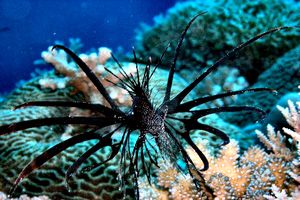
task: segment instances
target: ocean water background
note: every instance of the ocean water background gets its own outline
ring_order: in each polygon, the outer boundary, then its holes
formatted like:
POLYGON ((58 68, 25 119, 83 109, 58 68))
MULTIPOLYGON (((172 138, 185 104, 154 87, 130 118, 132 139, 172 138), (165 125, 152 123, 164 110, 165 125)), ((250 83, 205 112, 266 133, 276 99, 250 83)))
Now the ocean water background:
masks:
POLYGON ((121 46, 125 51, 129 51, 134 42, 135 30, 143 23, 152 24, 154 16, 163 12, 175 4, 179 0, 128 0, 124 1, 116 0, 68 0, 64 1, 58 0, 45 0, 41 1, 27 0, 0 0, 0 84, 0 93, 5 93, 11 91, 19 80, 29 80, 31 71, 32 73, 36 68, 47 69, 47 65, 33 65, 34 61, 40 58, 40 53, 56 41, 68 42, 69 38, 80 38, 84 45, 83 52, 90 49, 105 46, 115 50, 121 46))

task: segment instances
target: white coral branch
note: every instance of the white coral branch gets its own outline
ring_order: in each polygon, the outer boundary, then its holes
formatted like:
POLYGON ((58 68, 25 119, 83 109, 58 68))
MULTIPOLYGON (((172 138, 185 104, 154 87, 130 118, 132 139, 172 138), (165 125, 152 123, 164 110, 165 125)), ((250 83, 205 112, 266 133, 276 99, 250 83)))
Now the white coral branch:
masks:
POLYGON ((283 128, 283 130, 284 132, 292 137, 294 141, 298 143, 297 145, 298 151, 298 155, 300 155, 300 102, 297 102, 297 109, 296 107, 292 101, 288 100, 288 108, 284 108, 280 106, 276 106, 283 115, 288 123, 294 130, 292 130, 288 128, 283 128))
POLYGON ((280 190, 277 186, 273 184, 272 187, 272 192, 274 193, 275 197, 273 196, 268 195, 264 195, 265 198, 269 200, 292 200, 292 198, 288 197, 286 191, 284 190, 280 191, 280 190))
POLYGON ((292 130, 287 128, 283 128, 283 131, 287 134, 291 136, 294 140, 300 142, 300 133, 293 131, 292 130))
POLYGON ((271 151, 277 152, 278 147, 278 143, 280 142, 276 141, 282 139, 280 138, 276 138, 276 134, 277 136, 279 135, 275 133, 275 132, 274 128, 269 124, 267 125, 267 129, 268 139, 262 132, 258 130, 255 130, 256 133, 260 141, 266 146, 268 150, 273 150, 271 151))
POLYGON ((297 174, 292 172, 289 172, 289 174, 293 179, 299 183, 300 183, 300 175, 297 174))
POLYGON ((289 125, 298 133, 300 133, 300 112, 298 111, 300 108, 300 102, 297 102, 297 108, 291 100, 288 100, 288 108, 284 108, 280 106, 277 106, 278 109, 283 115, 286 119, 289 125))
POLYGON ((275 132, 275 131, 274 127, 269 124, 267 126, 267 136, 264 135, 261 131, 257 130, 256 129, 256 133, 260 141, 266 146, 268 150, 272 150, 274 152, 275 156, 280 158, 284 158, 284 160, 289 161, 294 158, 293 154, 289 148, 287 148, 284 141, 285 141, 285 137, 280 133, 280 131, 275 132))

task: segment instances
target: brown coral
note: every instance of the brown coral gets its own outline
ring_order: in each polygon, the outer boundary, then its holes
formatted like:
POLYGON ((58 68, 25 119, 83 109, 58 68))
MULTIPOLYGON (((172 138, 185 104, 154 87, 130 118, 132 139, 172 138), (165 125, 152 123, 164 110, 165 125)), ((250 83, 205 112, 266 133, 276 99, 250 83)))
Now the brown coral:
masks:
MULTIPOLYGON (((239 146, 237 141, 233 140, 223 148, 214 156, 207 146, 208 142, 197 142, 198 148, 204 149, 204 154, 209 159, 210 167, 208 170, 203 172, 205 183, 212 188, 216 199, 237 199, 241 198, 248 199, 261 199, 271 197, 269 193, 278 187, 278 191, 283 192, 287 195, 291 195, 291 198, 297 197, 299 190, 296 183, 292 181, 292 174, 297 176, 298 171, 294 170, 297 164, 294 159, 297 157, 291 151, 283 155, 283 151, 279 151, 278 145, 283 148, 288 148, 279 143, 286 139, 279 133, 275 134, 273 129, 269 126, 269 135, 271 139, 265 137, 261 139, 270 147, 277 150, 275 152, 267 153, 261 148, 257 146, 250 147, 241 157, 239 153, 239 146)), ((201 191, 196 191, 189 175, 184 175, 173 165, 165 161, 165 165, 157 170, 158 183, 155 188, 160 188, 169 193, 169 199, 198 199, 202 195, 201 191)), ((191 158, 195 163, 197 167, 202 167, 201 162, 191 147, 187 147, 187 151, 191 158)))

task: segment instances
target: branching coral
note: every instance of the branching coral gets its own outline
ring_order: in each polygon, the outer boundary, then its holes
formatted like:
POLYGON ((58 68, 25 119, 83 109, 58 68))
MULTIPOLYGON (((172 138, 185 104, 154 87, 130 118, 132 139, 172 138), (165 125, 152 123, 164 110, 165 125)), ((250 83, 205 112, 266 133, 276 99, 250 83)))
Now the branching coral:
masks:
POLYGON ((297 108, 289 99, 288 104, 288 108, 284 108, 280 106, 277 106, 278 109, 286 119, 288 123, 293 129, 283 128, 283 131, 292 138, 292 141, 288 141, 285 136, 284 137, 280 131, 275 132, 274 128, 270 125, 267 126, 267 133, 268 139, 261 131, 256 131, 260 141, 273 153, 269 154, 269 161, 268 166, 275 178, 275 183, 274 181, 271 189, 274 196, 265 194, 264 197, 271 200, 280 199, 300 199, 300 186, 299 188, 300 178, 299 174, 300 172, 300 165, 299 161, 300 151, 300 114, 299 110, 300 106, 300 102, 297 102, 297 108), (297 144, 298 152, 294 152, 292 148, 297 144), (292 143, 287 147, 288 142, 292 143))
POLYGON ((282 158, 287 161, 289 161, 293 158, 293 154, 289 148, 285 145, 286 138, 280 132, 280 131, 275 132, 274 128, 270 125, 268 125, 267 128, 268 138, 260 131, 256 130, 256 133, 261 142, 265 145, 268 149, 269 150, 273 151, 274 155, 278 158, 282 158))
MULTIPOLYGON (((295 166, 295 162, 299 157, 299 153, 293 151, 292 145, 289 140, 287 140, 285 136, 279 131, 276 132, 272 126, 268 124, 267 129, 267 138, 261 131, 256 131, 257 134, 260 141, 272 152, 268 154, 268 161, 267 165, 271 171, 272 175, 274 176, 275 180, 272 184, 272 190, 274 194, 278 197, 284 195, 286 192, 290 194, 295 195, 297 188, 297 184, 293 177, 293 172, 299 173, 299 166, 295 166), (281 191, 281 194, 280 194, 276 191, 281 191)), ((268 196, 267 194, 264 195, 268 196)))
POLYGON ((283 131, 289 135, 296 141, 298 142, 298 145, 300 145, 300 110, 300 102, 297 102, 297 109, 293 102, 289 100, 288 103, 288 108, 284 108, 280 106, 277 106, 277 107, 286 119, 288 123, 293 129, 294 130, 292 130, 288 128, 283 128, 283 131))
MULTIPOLYGON (((179 172, 177 168, 167 160, 163 160, 165 161, 160 162, 160 167, 157 171, 157 186, 161 187, 158 189, 160 194, 163 194, 169 198, 167 199, 182 200, 197 199, 201 199, 203 196, 202 192, 198 191, 196 189, 192 179, 189 175, 184 175, 179 172)), ((143 187, 142 191, 146 190, 143 187)), ((155 188, 155 186, 152 187, 155 188)))
POLYGON ((274 194, 274 196, 268 195, 264 195, 265 198, 269 200, 298 200, 300 197, 300 189, 298 188, 294 191, 296 192, 292 192, 291 196, 289 198, 285 190, 280 190, 277 186, 273 185, 272 187, 272 191, 274 194))
POLYGON ((282 189, 277 185, 276 184, 272 186, 272 190, 275 197, 273 196, 265 195, 266 198, 270 200, 281 199, 299 199, 300 197, 300 185, 299 187, 300 181, 300 164, 299 160, 300 156, 300 109, 299 111, 300 106, 300 102, 296 102, 297 106, 296 108, 295 104, 291 101, 289 99, 288 104, 288 108, 284 108, 280 106, 277 106, 278 109, 286 119, 288 123, 292 128, 293 129, 287 128, 283 128, 283 131, 292 138, 294 143, 296 143, 298 151, 297 157, 293 158, 295 159, 291 162, 291 170, 288 171, 288 175, 297 183, 298 183, 298 186, 294 187, 294 192, 292 189, 291 193, 291 196, 289 197, 284 189, 280 190, 282 189))
MULTIPOLYGON (((218 156, 212 159, 211 165, 210 169, 204 172, 205 178, 208 182, 209 185, 213 188, 220 187, 220 180, 222 183, 222 177, 229 179, 227 180, 232 189, 235 197, 242 197, 245 193, 248 185, 250 181, 250 167, 246 166, 239 166, 237 160, 239 156, 239 149, 238 145, 236 141, 231 141, 231 143, 225 147, 221 149, 218 156), (222 174, 222 176, 218 176, 218 174, 222 174)), ((220 191, 215 190, 216 196, 218 196, 220 191)), ((226 196, 228 197, 231 195, 229 194, 226 196)), ((220 195, 224 196, 224 194, 220 195)))
MULTIPOLYGON (((97 90, 95 86, 89 81, 87 77, 77 66, 75 62, 70 61, 66 53, 62 50, 51 50, 52 47, 48 47, 48 51, 42 51, 42 58, 48 63, 52 64, 55 68, 57 72, 65 76, 66 77, 55 79, 41 79, 39 83, 44 87, 53 89, 66 87, 66 85, 70 85, 75 87, 76 91, 82 92, 85 96, 87 101, 91 102, 106 103, 101 96, 96 92, 97 90)), ((125 90, 114 86, 111 82, 106 81, 109 80, 116 83, 120 81, 107 72, 104 68, 109 66, 104 66, 109 58, 111 57, 111 50, 104 47, 100 47, 97 54, 95 52, 88 54, 80 54, 79 56, 94 72, 98 77, 102 77, 102 83, 107 89, 114 100, 123 105, 128 105, 132 102, 126 102, 128 95, 125 90)), ((134 64, 128 63, 125 67, 126 71, 135 74, 135 68, 134 64)), ((118 74, 120 72, 115 71, 113 66, 109 65, 110 70, 118 74)))
MULTIPOLYGON (((299 155, 294 154, 289 148, 282 143, 286 142, 284 138, 278 131, 276 134, 270 125, 268 128, 268 137, 261 137, 262 132, 257 132, 260 138, 272 152, 268 153, 258 146, 252 146, 240 156, 238 141, 232 140, 227 146, 223 147, 215 156, 206 146, 208 142, 198 142, 197 146, 202 149, 207 149, 203 152, 210 162, 210 168, 203 172, 206 184, 212 188, 216 199, 260 199, 267 198, 272 199, 271 192, 279 199, 285 195, 291 195, 291 199, 296 200, 299 196, 299 187, 295 181, 293 181, 293 176, 297 176, 298 172, 295 171, 295 166, 293 162, 297 159, 299 155)), ((189 177, 185 177, 185 183, 179 181, 183 175, 177 168, 165 161, 163 166, 157 172, 157 185, 151 187, 161 191, 167 191, 169 199, 175 199, 183 196, 197 199, 196 195, 202 195, 198 191, 192 188, 193 184, 189 177)), ((187 152, 198 168, 203 167, 201 162, 192 148, 187 148, 187 152)))

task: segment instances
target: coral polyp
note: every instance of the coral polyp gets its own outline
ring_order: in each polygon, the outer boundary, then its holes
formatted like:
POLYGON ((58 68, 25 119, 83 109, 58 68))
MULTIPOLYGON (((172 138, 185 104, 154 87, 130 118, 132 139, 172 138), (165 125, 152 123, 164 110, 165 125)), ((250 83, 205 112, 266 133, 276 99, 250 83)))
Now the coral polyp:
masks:
POLYGON ((171 161, 173 165, 177 165, 179 160, 183 161, 190 176, 194 177, 193 181, 197 189, 203 191, 202 195, 212 198, 214 193, 207 185, 203 184, 204 178, 200 172, 209 169, 209 162, 206 157, 191 138, 190 133, 195 130, 202 130, 212 133, 223 140, 222 146, 228 144, 230 140, 226 133, 212 126, 199 122, 198 119, 214 113, 229 112, 252 111, 265 115, 262 109, 252 106, 226 106, 211 108, 198 108, 202 104, 222 98, 249 92, 274 92, 268 88, 252 88, 234 91, 228 91, 223 93, 201 97, 186 101, 186 96, 204 79, 224 62, 230 58, 234 57, 237 52, 259 39, 267 35, 291 27, 278 27, 260 34, 250 39, 231 50, 209 67, 192 82, 175 96, 171 95, 177 59, 180 53, 182 44, 187 32, 192 24, 202 13, 193 17, 186 26, 179 39, 174 54, 173 61, 169 68, 169 72, 163 99, 157 106, 153 102, 150 85, 151 78, 161 64, 168 47, 162 53, 159 61, 154 66, 149 59, 147 66, 140 67, 134 51, 133 52, 136 68, 136 75, 126 72, 120 62, 111 54, 119 69, 119 75, 109 69, 105 68, 118 82, 117 84, 112 80, 106 80, 128 92, 132 104, 126 109, 121 108, 113 99, 99 79, 83 60, 67 47, 60 45, 56 45, 51 49, 60 49, 66 52, 78 65, 105 100, 105 104, 90 103, 73 101, 30 101, 15 107, 17 109, 36 106, 43 107, 57 107, 68 108, 72 107, 91 111, 96 114, 89 116, 72 116, 43 118, 17 122, 0 127, 0 135, 9 134, 30 128, 37 127, 55 125, 79 124, 92 127, 83 133, 75 135, 53 146, 35 158, 24 168, 15 181, 10 193, 14 192, 19 183, 30 174, 52 158, 68 148, 77 144, 94 140, 98 142, 79 157, 67 170, 65 176, 67 183, 89 157, 98 151, 108 147, 111 151, 107 158, 101 162, 89 167, 84 168, 83 171, 92 169, 106 163, 119 155, 120 177, 120 185, 125 186, 124 177, 128 175, 134 179, 135 197, 139 200, 139 177, 145 174, 150 184, 151 180, 151 168, 159 166, 158 153, 171 161), (193 160, 187 152, 185 146, 189 146, 203 163, 202 169, 197 168, 193 160), (131 144, 133 134, 137 134, 137 139, 131 144))

